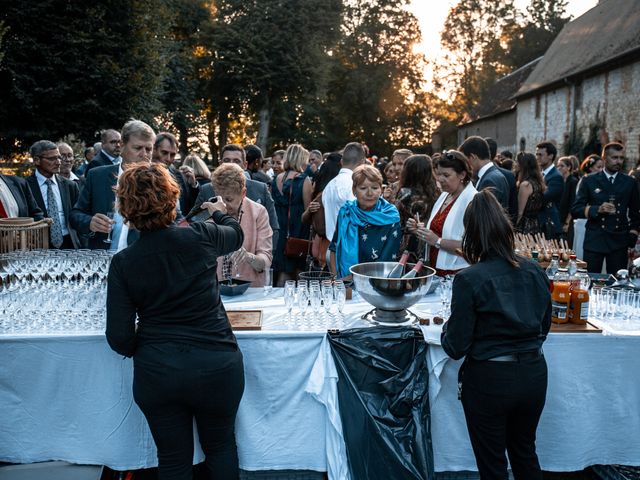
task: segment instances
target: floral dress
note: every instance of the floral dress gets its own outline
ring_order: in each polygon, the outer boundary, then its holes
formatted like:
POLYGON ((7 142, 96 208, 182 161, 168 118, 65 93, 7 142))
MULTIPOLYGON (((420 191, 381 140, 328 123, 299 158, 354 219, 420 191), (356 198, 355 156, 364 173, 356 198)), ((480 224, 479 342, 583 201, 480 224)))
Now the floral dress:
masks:
POLYGON ((539 212, 544 208, 544 199, 541 186, 534 182, 530 182, 533 190, 526 203, 522 216, 518 221, 515 227, 515 230, 520 233, 527 234, 536 234, 542 232, 538 219, 539 212))

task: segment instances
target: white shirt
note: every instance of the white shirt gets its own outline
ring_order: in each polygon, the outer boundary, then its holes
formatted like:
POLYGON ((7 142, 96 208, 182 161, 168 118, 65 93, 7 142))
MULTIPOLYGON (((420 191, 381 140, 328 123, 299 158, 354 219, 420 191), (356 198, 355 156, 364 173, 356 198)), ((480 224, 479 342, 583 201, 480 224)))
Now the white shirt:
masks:
POLYGON ((618 172, 611 174, 606 171, 606 169, 602 169, 605 174, 608 182, 615 182, 616 177, 618 172), (613 179, 613 180, 610 179, 614 178, 613 179))
MULTIPOLYGON (((69 234, 62 204, 61 196, 58 184, 55 175, 51 176, 53 194, 57 205, 58 214, 63 236, 65 236, 69 234)), ((37 169, 35 174, 47 212, 49 211, 48 196, 48 185, 46 184, 47 178, 41 174, 37 169)))
POLYGON ((479 170, 477 175, 478 179, 478 183, 480 181, 482 177, 491 166, 493 166, 493 162, 488 162, 479 170))
MULTIPOLYGON (((128 247, 127 240, 129 228, 128 223, 125 223, 119 213, 117 213, 118 220, 122 221, 122 225, 119 236, 117 240, 118 242, 117 246, 115 250, 118 252, 128 247)), ((120 163, 118 171, 118 179, 123 172, 122 167, 120 163)), ((116 215, 114 215, 114 219, 116 219, 116 215)), ((117 209, 117 204, 115 208, 117 209)))
POLYGON ((550 171, 554 166, 552 162, 547 168, 542 171, 543 177, 545 177, 550 171))
POLYGON ((0 200, 9 218, 14 218, 18 217, 19 213, 19 208, 11 190, 2 177, 0 177, 0 200))
POLYGON ((325 219, 326 237, 331 241, 333 238, 340 208, 348 201, 355 199, 353 192, 352 170, 347 168, 341 168, 337 176, 329 182, 323 191, 322 196, 322 201, 325 213, 325 219))
POLYGON ((103 151, 103 152, 108 159, 115 165, 119 165, 120 164, 122 159, 120 156, 116 157, 114 157, 109 154, 104 150, 103 151))

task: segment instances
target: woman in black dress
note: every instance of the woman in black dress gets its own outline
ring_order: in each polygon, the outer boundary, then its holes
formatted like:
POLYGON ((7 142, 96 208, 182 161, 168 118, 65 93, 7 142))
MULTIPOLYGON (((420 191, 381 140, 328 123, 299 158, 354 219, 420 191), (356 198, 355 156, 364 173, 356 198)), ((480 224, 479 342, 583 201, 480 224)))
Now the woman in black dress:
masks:
POLYGON ((538 217, 540 212, 544 207, 544 199, 543 195, 546 188, 540 168, 533 154, 521 152, 517 157, 518 173, 517 177, 518 195, 518 215, 515 230, 521 233, 530 234, 540 233, 543 226, 539 224, 538 217))
POLYGON ((192 479, 193 423, 195 417, 209 478, 236 480, 239 476, 234 427, 237 409, 244 389, 243 360, 219 294, 216 272, 216 257, 236 251, 243 243, 243 234, 239 223, 228 215, 221 197, 214 203, 203 203, 213 216, 207 222, 195 222, 185 229, 173 225, 180 190, 167 169, 161 165, 144 163, 129 167, 119 177, 116 195, 119 211, 130 226, 140 231, 140 239, 113 257, 108 274, 107 323, 106 337, 111 348, 122 355, 134 358, 133 396, 146 418, 157 447, 160 479, 192 479))
POLYGON ((510 221, 491 192, 484 190, 475 195, 464 215, 463 255, 471 266, 456 275, 453 282, 451 315, 442 332, 441 343, 446 353, 455 360, 467 356, 460 370, 461 398, 470 437, 480 475, 484 479, 508 479, 506 449, 515 479, 543 479, 535 449, 536 428, 545 403, 547 383, 547 367, 541 348, 550 328, 551 316, 551 301, 547 276, 537 264, 514 254, 514 234, 510 221))

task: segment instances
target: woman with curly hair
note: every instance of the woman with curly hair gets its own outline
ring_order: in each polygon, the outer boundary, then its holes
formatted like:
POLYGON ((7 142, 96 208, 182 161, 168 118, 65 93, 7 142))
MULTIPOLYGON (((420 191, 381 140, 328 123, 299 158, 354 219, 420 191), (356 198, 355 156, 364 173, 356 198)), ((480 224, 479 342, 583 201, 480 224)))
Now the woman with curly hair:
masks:
POLYGON ((140 239, 116 254, 111 261, 108 278, 106 338, 111 348, 121 355, 132 357, 134 366, 133 397, 146 418, 157 447, 159 478, 192 478, 193 442, 193 423, 195 419, 209 477, 220 479, 237 479, 239 475, 234 429, 236 414, 244 388, 243 360, 220 297, 216 273, 216 258, 236 250, 242 245, 243 233, 239 223, 226 213, 226 205, 220 196, 215 203, 205 202, 204 206, 212 215, 210 220, 181 228, 174 225, 180 189, 167 169, 163 165, 143 163, 129 166, 119 177, 116 195, 121 216, 140 232, 140 239))
POLYGON ((418 239, 415 234, 418 222, 424 222, 429 218, 432 208, 440 194, 440 190, 436 183, 431 158, 427 155, 418 154, 410 156, 405 160, 400 176, 398 193, 394 202, 400 214, 402 228, 404 232, 400 247, 401 252, 407 250, 410 254, 409 262, 416 263, 418 259, 423 258, 425 251, 425 243, 418 239), (416 223, 407 221, 411 219, 416 223))

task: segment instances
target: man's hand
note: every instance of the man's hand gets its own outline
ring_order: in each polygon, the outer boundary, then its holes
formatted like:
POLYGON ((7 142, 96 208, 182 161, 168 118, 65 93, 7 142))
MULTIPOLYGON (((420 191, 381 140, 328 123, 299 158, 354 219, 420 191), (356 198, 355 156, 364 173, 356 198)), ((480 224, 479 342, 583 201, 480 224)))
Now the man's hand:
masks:
POLYGON ((179 171, 180 171, 187 184, 191 186, 191 187, 195 187, 199 184, 198 183, 193 170, 191 167, 183 165, 184 166, 179 167, 179 171))
POLYGON ((617 213, 616 212, 616 207, 614 204, 607 202, 603 202, 598 208, 598 213, 611 214, 617 213))
POLYGON ((116 222, 105 215, 100 213, 96 213, 92 218, 89 227, 92 232, 109 233, 113 224, 116 222))

